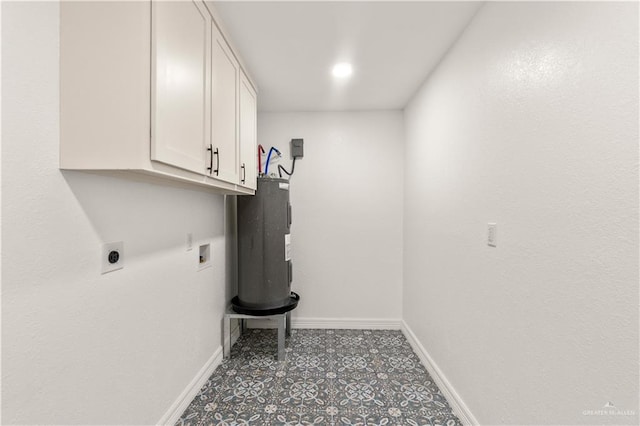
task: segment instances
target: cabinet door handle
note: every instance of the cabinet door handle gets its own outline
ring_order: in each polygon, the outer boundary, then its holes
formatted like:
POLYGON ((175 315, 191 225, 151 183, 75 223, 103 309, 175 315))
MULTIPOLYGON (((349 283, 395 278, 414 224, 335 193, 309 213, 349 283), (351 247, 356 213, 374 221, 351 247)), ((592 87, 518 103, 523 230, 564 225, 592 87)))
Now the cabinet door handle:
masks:
POLYGON ((208 168, 207 169, 211 175, 212 171, 213 165, 213 150, 212 145, 211 143, 207 149, 207 150, 209 153, 210 159, 209 164, 210 164, 208 168))
POLYGON ((219 164, 220 160, 219 155, 219 151, 217 147, 214 152, 213 148, 211 143, 207 149, 208 150, 210 154, 210 166, 206 168, 209 171, 210 175, 213 173, 217 176, 219 172, 219 164), (217 168, 213 169, 213 155, 217 156, 216 157, 216 167, 217 168))
POLYGON ((243 171, 241 182, 242 183, 244 184, 246 180, 246 170, 245 163, 243 163, 241 167, 241 168, 243 171))

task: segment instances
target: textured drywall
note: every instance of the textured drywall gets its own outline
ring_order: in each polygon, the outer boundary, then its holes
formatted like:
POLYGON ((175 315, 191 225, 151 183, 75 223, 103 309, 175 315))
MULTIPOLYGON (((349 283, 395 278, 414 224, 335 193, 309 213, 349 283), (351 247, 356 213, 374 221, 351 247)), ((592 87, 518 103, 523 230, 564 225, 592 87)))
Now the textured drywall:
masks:
POLYGON ((638 3, 577 2, 487 3, 405 110, 404 285, 403 316, 480 424, 638 424, 638 3), (497 248, 487 247, 487 222, 497 222, 497 248), (612 415, 597 415, 609 401, 615 408, 612 415), (636 416, 614 415, 633 410, 636 416))
POLYGON ((269 173, 276 172, 278 163, 289 169, 291 164, 289 143, 292 138, 304 138, 304 158, 297 161, 291 182, 293 283, 291 288, 303 297, 293 316, 300 318, 335 319, 397 319, 401 317, 402 221, 402 159, 403 121, 401 111, 351 113, 259 113, 258 118, 258 141, 267 149, 275 145, 282 153, 284 158, 270 166, 269 173))
POLYGON ((2 10, 2 334, 2 424, 153 424, 158 421, 221 344, 221 318, 226 298, 224 196, 58 170, 59 120, 58 31, 59 9, 56 2, 2 2, 2 10), (100 275, 101 243, 124 240, 125 269, 100 275), (198 243, 212 243, 213 267, 198 272, 198 243), (195 250, 186 251, 186 232, 193 232, 195 250))

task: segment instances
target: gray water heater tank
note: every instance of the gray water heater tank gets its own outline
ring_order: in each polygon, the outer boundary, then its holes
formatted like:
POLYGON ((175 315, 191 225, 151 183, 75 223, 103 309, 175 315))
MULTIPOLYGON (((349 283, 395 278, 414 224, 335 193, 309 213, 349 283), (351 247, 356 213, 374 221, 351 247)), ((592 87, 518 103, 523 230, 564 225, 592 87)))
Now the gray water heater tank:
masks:
POLYGON ((285 179, 262 177, 258 179, 255 196, 237 196, 238 253, 238 303, 244 307, 256 309, 272 309, 282 307, 291 303, 291 292, 292 270, 290 243, 291 209, 289 198, 289 182, 285 179))

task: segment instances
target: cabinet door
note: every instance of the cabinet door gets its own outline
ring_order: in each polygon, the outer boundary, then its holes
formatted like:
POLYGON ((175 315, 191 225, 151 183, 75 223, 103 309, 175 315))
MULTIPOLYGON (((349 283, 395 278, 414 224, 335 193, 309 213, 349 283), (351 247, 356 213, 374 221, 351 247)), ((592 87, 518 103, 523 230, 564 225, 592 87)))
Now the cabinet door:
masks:
POLYGON ((256 94, 251 84, 242 71, 240 77, 240 179, 240 184, 245 187, 252 189, 256 189, 257 163, 257 104, 256 94))
POLYGON ((207 173, 206 165, 209 136, 208 118, 209 114, 209 68, 211 20, 202 3, 191 1, 158 1, 152 3, 152 126, 151 159, 202 174, 207 173))
POLYGON ((214 165, 212 176, 222 180, 235 183, 239 183, 238 176, 238 108, 239 66, 225 39, 213 23, 211 35, 211 91, 212 95, 211 108, 211 142, 216 154, 213 159, 214 165))

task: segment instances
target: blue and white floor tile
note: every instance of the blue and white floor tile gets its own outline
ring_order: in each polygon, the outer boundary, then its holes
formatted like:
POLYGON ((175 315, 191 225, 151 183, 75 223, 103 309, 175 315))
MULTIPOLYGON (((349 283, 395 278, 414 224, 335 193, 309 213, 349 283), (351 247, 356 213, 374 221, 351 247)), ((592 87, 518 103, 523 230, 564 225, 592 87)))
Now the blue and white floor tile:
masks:
POLYGON ((287 341, 286 360, 279 363, 275 358, 277 341, 275 330, 255 329, 246 331, 233 348, 231 359, 222 362, 177 422, 180 426, 285 425, 404 425, 417 426, 430 425, 461 426, 460 422, 400 331, 378 330, 292 330, 292 337, 287 341))

